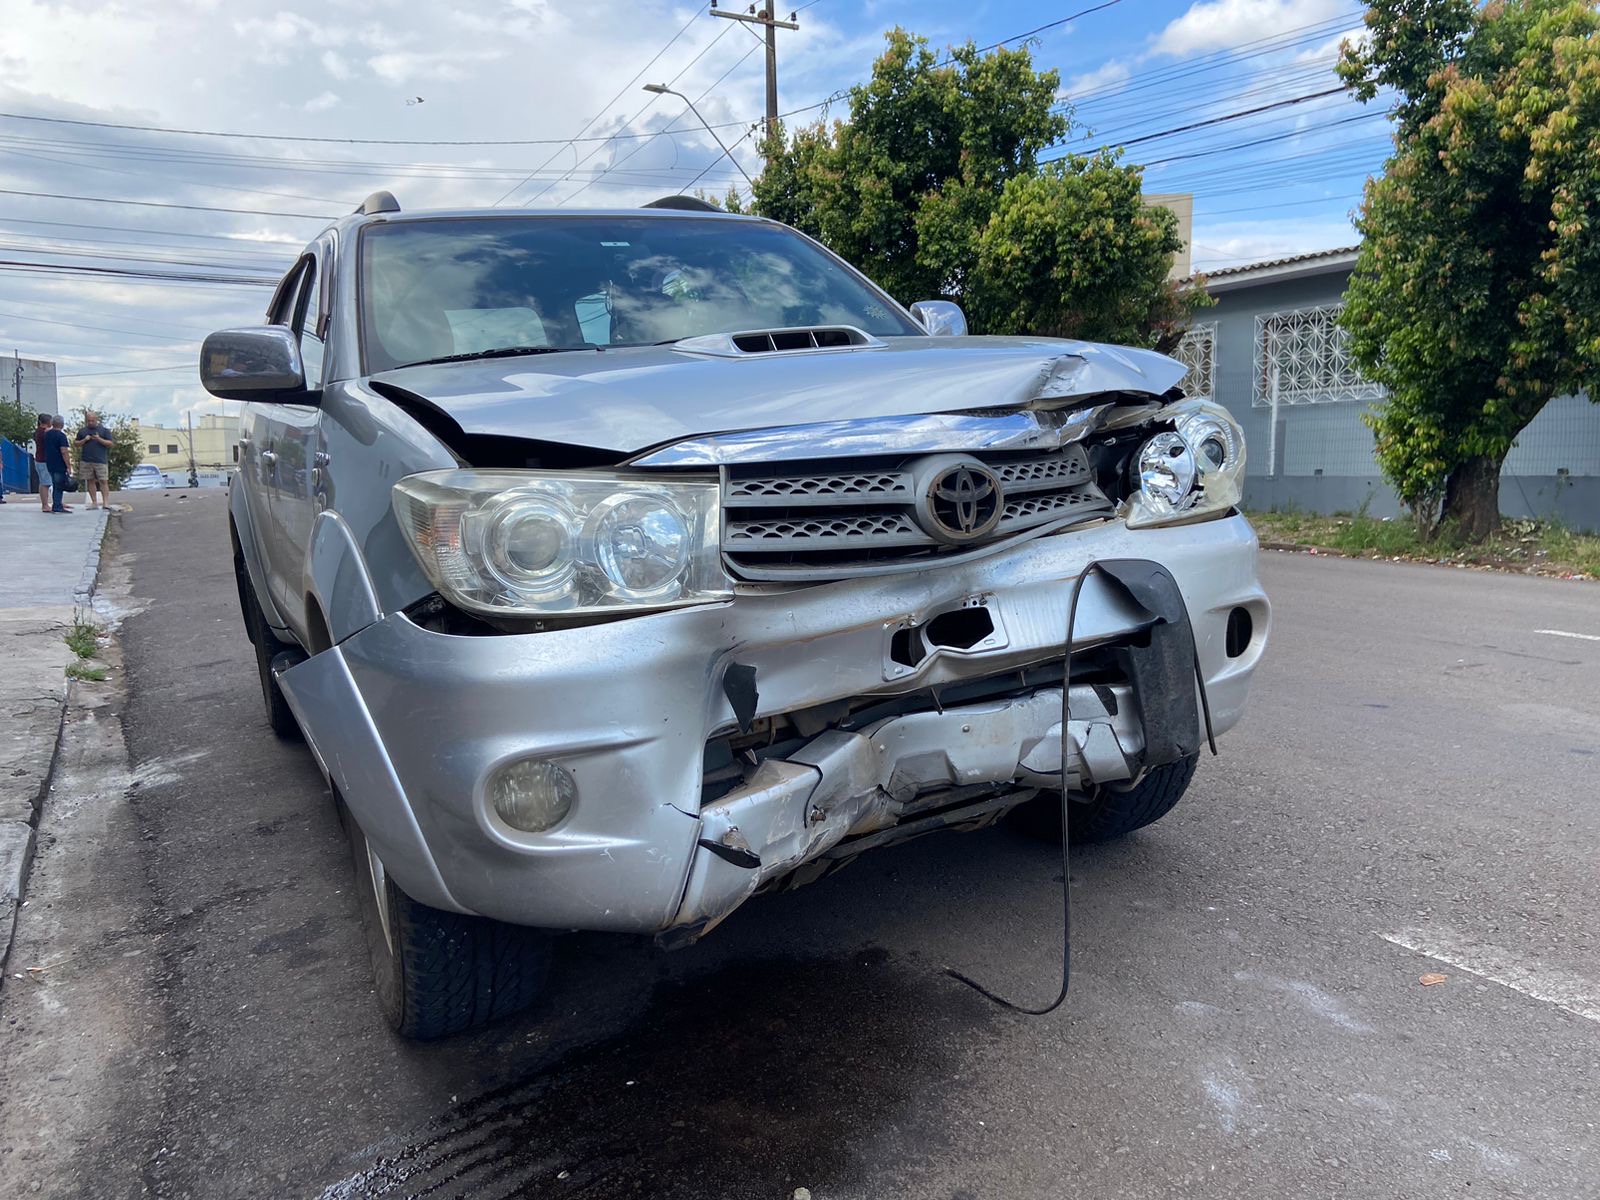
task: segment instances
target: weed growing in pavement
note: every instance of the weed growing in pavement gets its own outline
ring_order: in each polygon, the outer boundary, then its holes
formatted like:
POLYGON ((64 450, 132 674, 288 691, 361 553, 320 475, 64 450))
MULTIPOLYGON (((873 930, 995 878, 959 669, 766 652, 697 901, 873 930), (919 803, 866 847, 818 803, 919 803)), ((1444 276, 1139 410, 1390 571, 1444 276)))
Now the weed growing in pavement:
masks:
POLYGON ((98 650, 98 630, 92 621, 86 619, 81 611, 74 615, 73 624, 64 639, 67 644, 80 659, 87 659, 95 656, 98 650))
POLYGON ((69 664, 66 668, 66 676, 72 679, 97 682, 105 681, 108 676, 108 669, 104 667, 91 665, 85 662, 80 661, 69 664))
POLYGON ((1325 548, 1351 554, 1486 566, 1495 568, 1600 579, 1600 536, 1578 533, 1552 520, 1504 519, 1500 533, 1478 544, 1463 539, 1447 522, 1430 541, 1422 539, 1414 522, 1401 518, 1389 520, 1372 517, 1364 504, 1357 512, 1327 516, 1296 511, 1251 513, 1250 518, 1262 540, 1325 548))

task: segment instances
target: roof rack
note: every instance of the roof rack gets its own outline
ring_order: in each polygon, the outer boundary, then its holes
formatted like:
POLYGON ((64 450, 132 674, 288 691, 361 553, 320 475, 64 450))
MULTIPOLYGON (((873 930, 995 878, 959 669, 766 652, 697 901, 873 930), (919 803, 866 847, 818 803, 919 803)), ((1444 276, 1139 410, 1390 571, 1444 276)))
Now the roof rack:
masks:
POLYGON ((694 196, 678 194, 661 197, 642 206, 646 208, 682 210, 686 211, 709 212, 721 213, 725 211, 716 205, 694 196))
POLYGON ((371 215, 400 212, 401 208, 399 203, 392 193, 386 190, 378 190, 370 194, 354 212, 360 215, 371 215))

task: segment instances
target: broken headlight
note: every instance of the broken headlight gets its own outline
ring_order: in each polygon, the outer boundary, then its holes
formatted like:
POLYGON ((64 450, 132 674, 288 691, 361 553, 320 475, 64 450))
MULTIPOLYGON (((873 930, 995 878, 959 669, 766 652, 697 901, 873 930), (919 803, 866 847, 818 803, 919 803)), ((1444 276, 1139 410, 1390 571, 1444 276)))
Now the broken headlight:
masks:
POLYGON ((1245 448, 1242 430, 1223 407, 1206 400, 1183 400, 1161 409, 1151 421, 1159 430, 1143 444, 1133 461, 1133 491, 1124 509, 1128 526, 1136 528, 1220 515, 1241 502, 1245 467, 1245 448))
POLYGON ((583 615, 680 606, 730 598, 733 590, 720 560, 719 482, 670 476, 495 470, 446 470, 411 475, 394 485, 394 510, 428 578, 445 598, 462 609, 488 615, 583 615))

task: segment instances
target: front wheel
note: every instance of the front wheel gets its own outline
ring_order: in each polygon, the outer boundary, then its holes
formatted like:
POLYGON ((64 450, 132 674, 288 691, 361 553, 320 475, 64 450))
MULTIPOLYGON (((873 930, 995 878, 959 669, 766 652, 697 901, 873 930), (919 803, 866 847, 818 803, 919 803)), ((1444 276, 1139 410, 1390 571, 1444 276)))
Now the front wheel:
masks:
MULTIPOLYGON (((1195 772, 1199 757, 1197 753, 1174 762, 1151 768, 1137 784, 1122 790, 1103 785, 1090 800, 1070 800, 1067 805, 1069 841, 1075 844, 1101 841, 1125 835, 1164 817, 1184 794, 1195 772)), ((1047 792, 1013 810, 1013 824, 1027 835, 1058 843, 1061 836, 1061 793, 1047 792)))
POLYGON ((343 802, 340 812, 350 840, 366 936, 380 1008, 391 1027, 404 1037, 420 1040, 440 1039, 522 1011, 543 993, 551 955, 551 934, 482 917, 435 909, 410 897, 391 879, 343 802))
POLYGON ((299 741, 304 737, 297 720, 273 673, 273 661, 280 653, 293 652, 296 648, 278 639, 269 626, 247 581, 241 581, 241 602, 245 610, 245 618, 255 653, 260 686, 270 728, 283 741, 299 741))

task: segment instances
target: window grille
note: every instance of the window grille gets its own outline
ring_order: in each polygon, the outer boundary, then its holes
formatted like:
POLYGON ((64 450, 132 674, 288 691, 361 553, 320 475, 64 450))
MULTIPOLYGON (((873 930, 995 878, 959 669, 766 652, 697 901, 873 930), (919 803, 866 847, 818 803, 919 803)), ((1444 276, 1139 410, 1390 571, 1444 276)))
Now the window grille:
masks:
POLYGON ((1257 406, 1272 406, 1275 393, 1278 404, 1289 405, 1349 401, 1369 401, 1383 397, 1383 388, 1363 378, 1350 351, 1348 333, 1336 324, 1343 307, 1342 303, 1293 311, 1256 315, 1256 364, 1253 403, 1257 406))
POLYGON ((1211 399, 1213 395, 1213 369, 1217 324, 1213 322, 1189 326, 1173 353, 1173 357, 1188 369, 1180 387, 1188 397, 1211 399))

